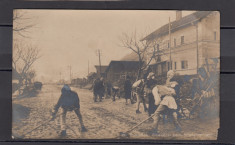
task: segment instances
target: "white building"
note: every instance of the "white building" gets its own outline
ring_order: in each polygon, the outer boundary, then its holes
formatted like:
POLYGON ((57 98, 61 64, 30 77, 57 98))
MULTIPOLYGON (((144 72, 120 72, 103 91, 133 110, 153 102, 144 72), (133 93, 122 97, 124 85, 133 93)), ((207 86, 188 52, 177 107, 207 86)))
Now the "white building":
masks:
MULTIPOLYGON (((176 20, 165 25, 161 27, 144 38, 143 37, 142 41, 146 40, 149 44, 150 43, 154 44, 156 51, 156 61, 151 65, 157 75, 162 75, 166 73, 170 69, 175 70, 178 74, 183 75, 192 75, 197 74, 197 70, 204 64, 206 59, 208 59, 210 64, 210 58, 220 58, 220 17, 219 12, 215 11, 199 11, 183 17, 181 11, 176 11, 176 20)), ((152 53, 152 47, 148 53, 152 53)))

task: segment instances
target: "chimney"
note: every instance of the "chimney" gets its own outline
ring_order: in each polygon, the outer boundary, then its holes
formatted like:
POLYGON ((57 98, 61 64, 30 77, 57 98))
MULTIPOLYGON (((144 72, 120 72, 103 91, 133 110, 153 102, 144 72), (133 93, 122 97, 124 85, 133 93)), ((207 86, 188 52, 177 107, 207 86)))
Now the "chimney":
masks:
POLYGON ((180 20, 182 17, 182 11, 178 10, 177 12, 176 10, 176 21, 180 20))

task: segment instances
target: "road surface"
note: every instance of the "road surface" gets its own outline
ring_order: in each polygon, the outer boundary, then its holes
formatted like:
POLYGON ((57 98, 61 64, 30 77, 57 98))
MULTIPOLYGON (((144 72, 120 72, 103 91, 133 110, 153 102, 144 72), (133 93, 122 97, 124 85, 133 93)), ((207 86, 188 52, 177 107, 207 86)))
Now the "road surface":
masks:
MULTIPOLYGON (((85 134, 80 132, 80 125, 77 117, 74 112, 67 113, 67 118, 66 122, 68 126, 67 133, 69 139, 112 139, 118 137, 119 132, 125 132, 149 116, 143 110, 143 106, 140 107, 142 112, 141 114, 135 114, 135 104, 130 104, 126 105, 124 99, 118 99, 114 102, 110 99, 105 99, 101 102, 93 103, 93 95, 91 91, 86 89, 72 88, 72 90, 77 92, 80 98, 81 112, 83 117, 84 123, 88 130, 85 134)), ((60 96, 62 86, 58 85, 44 85, 41 91, 36 97, 32 97, 17 99, 13 99, 13 124, 12 128, 13 138, 40 139, 60 139, 60 116, 53 121, 51 121, 42 126, 39 126, 51 118, 50 110, 51 111, 57 102, 60 96), (38 126, 40 127, 34 130, 32 130, 38 126)), ((185 139, 194 140, 200 139, 215 140, 217 137, 217 129, 219 125, 219 119, 215 119, 213 120, 181 120, 181 122, 183 133, 178 133, 174 131, 174 127, 172 123, 168 123, 164 125, 161 120, 159 127, 160 134, 155 136, 148 136, 147 132, 152 129, 154 123, 146 122, 130 133, 131 139, 178 139, 180 140, 185 139)), ((61 111, 59 109, 58 115, 61 111)))

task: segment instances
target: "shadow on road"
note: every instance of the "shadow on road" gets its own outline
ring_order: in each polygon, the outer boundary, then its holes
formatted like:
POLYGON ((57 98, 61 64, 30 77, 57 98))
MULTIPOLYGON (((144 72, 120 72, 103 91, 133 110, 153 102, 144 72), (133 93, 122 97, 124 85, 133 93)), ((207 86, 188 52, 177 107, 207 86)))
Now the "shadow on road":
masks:
POLYGON ((13 112, 13 122, 17 123, 21 122, 21 120, 29 117, 30 112, 30 108, 23 106, 19 104, 12 104, 13 112))

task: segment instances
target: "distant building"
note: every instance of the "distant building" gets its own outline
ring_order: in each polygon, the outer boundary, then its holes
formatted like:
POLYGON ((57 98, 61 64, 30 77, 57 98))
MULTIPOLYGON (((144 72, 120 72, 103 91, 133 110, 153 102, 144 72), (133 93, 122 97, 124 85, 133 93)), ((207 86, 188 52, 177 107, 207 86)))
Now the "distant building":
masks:
POLYGON ((88 81, 84 78, 75 78, 77 79, 72 79, 71 84, 72 85, 76 85, 74 86, 81 85, 82 85, 86 83, 88 81))
MULTIPOLYGON (((156 54, 155 62, 151 64, 152 69, 154 70, 157 75, 162 75, 166 73, 170 69, 175 70, 178 74, 183 75, 192 75, 197 74, 198 68, 205 64, 206 59, 210 60, 210 58, 218 58, 219 60, 220 54, 220 17, 219 12, 201 11, 196 12, 186 16, 182 17, 181 11, 176 11, 176 20, 170 23, 171 24, 169 27, 169 23, 164 25, 141 40, 142 41, 147 41, 147 43, 151 43, 155 46, 156 54)), ((150 55, 152 53, 153 47, 147 51, 150 55)))
POLYGON ((111 61, 105 73, 106 73, 106 79, 110 81, 115 82, 121 79, 126 79, 124 78, 128 75, 132 77, 136 77, 138 73, 139 65, 139 61, 111 61))
POLYGON ((97 75, 100 76, 105 76, 105 72, 108 66, 103 66, 95 65, 97 75))

